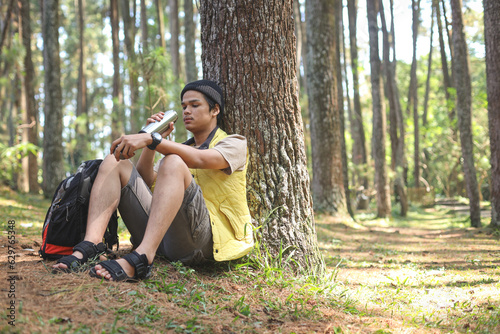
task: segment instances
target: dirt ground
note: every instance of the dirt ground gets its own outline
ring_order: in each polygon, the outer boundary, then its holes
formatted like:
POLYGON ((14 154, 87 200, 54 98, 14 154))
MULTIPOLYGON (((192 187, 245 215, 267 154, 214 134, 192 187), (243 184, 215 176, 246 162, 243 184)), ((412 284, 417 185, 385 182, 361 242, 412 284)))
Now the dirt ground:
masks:
MULTIPOLYGON (((330 217, 319 217, 316 221, 319 245, 328 269, 328 277, 321 282, 293 275, 277 268, 255 269, 248 266, 221 264, 211 267, 191 268, 157 259, 151 280, 138 283, 112 283, 89 277, 87 272, 72 274, 52 274, 49 269, 53 262, 43 261, 38 256, 40 238, 37 231, 16 234, 16 244, 10 245, 7 230, 0 237, 0 287, 3 296, 0 331, 4 333, 267 333, 500 333, 499 298, 500 249, 497 234, 487 229, 440 227, 450 219, 429 211, 402 222, 366 220, 356 223, 342 223, 330 217), (9 258, 9 249, 16 258, 9 258)), ((122 244, 123 253, 129 246, 122 244)))

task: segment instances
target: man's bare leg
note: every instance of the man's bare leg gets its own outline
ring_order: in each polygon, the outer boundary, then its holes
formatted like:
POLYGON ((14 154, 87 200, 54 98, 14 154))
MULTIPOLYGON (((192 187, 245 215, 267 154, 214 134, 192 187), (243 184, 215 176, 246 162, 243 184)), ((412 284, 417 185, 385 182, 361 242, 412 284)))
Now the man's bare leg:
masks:
MULTIPOLYGON (((185 191, 192 180, 192 176, 188 168, 182 159, 176 155, 170 155, 165 157, 158 172, 155 188, 153 195, 150 216, 146 228, 143 240, 136 250, 137 254, 146 254, 150 265, 153 261, 158 247, 176 215, 182 204, 185 191)), ((135 270, 126 260, 122 259, 116 260, 128 276, 133 277, 135 270)), ((95 265, 96 274, 109 280, 111 276, 107 270, 100 265, 95 265)))
MULTIPOLYGON (((86 232, 84 240, 97 244, 101 242, 107 227, 110 218, 118 206, 121 194, 121 189, 127 184, 132 172, 133 168, 132 164, 126 160, 122 160, 117 162, 114 156, 108 155, 100 166, 99 171, 93 185, 89 205, 89 212, 87 222, 86 232)), ((58 263, 52 267, 66 269, 66 265, 62 263, 58 263)), ((77 251, 72 254, 80 259, 83 258, 83 254, 77 251)))

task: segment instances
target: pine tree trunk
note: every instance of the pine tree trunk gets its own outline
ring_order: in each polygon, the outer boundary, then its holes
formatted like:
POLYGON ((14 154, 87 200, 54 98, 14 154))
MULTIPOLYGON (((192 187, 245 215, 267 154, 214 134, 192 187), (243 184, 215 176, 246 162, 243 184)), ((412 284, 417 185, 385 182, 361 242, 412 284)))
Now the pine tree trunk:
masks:
POLYGON ((293 259, 312 274, 321 274, 324 269, 324 263, 318 249, 306 161, 303 128, 297 94, 296 57, 292 1, 262 0, 253 1, 214 0, 200 2, 202 51, 204 77, 220 83, 225 93, 226 104, 223 126, 229 133, 240 133, 248 138, 248 199, 252 215, 262 227, 258 232, 262 234, 261 247, 267 248, 272 256, 276 257, 282 248, 286 254, 293 252, 293 259))
POLYGON ((179 45, 179 29, 178 6, 178 0, 169 0, 169 8, 170 18, 169 16, 170 24, 170 51, 173 73, 175 78, 178 79, 180 78, 180 68, 179 45))
POLYGON ((378 27, 377 20, 377 16, 379 4, 378 1, 367 0, 367 12, 369 33, 370 53, 370 64, 373 117, 373 138, 372 144, 375 163, 375 181, 377 193, 377 216, 381 218, 390 216, 391 212, 391 207, 389 186, 387 172, 387 165, 385 159, 385 144, 386 122, 385 108, 383 101, 383 87, 381 79, 381 64, 379 56, 378 27))
POLYGON ((491 165, 491 204, 492 210, 491 227, 500 228, 500 31, 498 28, 500 24, 500 2, 496 0, 484 0, 484 21, 485 35, 486 57, 486 68, 488 99, 488 114, 489 124, 490 146, 491 155, 490 159, 491 165))
POLYGON ((471 227, 481 227, 481 223, 479 197, 479 193, 475 167, 474 163, 472 134, 471 125, 471 116, 472 104, 471 85, 468 54, 463 25, 462 0, 450 0, 452 11, 453 33, 452 37, 454 54, 452 59, 453 73, 457 94, 456 106, 462 151, 463 163, 467 192, 469 198, 471 227))
MULTIPOLYGON (((34 81, 35 77, 34 68, 32 60, 31 41, 30 5, 28 0, 23 0, 19 3, 20 7, 20 14, 22 22, 22 41, 25 49, 24 64, 24 92, 25 104, 23 138, 23 142, 32 144, 38 147, 38 120, 34 89, 34 81)), ((31 152, 29 152, 27 157, 23 158, 23 170, 24 176, 27 181, 27 187, 23 190, 35 193, 39 192, 38 175, 38 168, 37 155, 31 152)))
MULTIPOLYGON (((162 0, 155 0, 155 7, 156 5, 158 31, 160 42, 160 47, 165 50, 166 50, 165 30, 164 9, 163 5, 162 0)), ((186 4, 190 0, 185 0, 186 4)))
MULTIPOLYGON (((351 64, 353 79, 353 102, 354 106, 353 113, 352 135, 353 139, 352 154, 352 160, 355 165, 367 165, 367 157, 366 142, 363 121, 360 95, 359 78, 358 52, 357 41, 357 0, 348 0, 348 14, 349 22, 350 48, 351 64)), ((358 183, 364 186, 366 190, 368 187, 368 179, 364 176, 358 175, 358 183)))
POLYGON ((44 51, 44 69, 45 73, 44 86, 45 103, 44 108, 45 121, 44 126, 43 179, 43 188, 46 197, 51 197, 64 175, 63 158, 62 133, 62 100, 61 77, 59 49, 59 35, 58 31, 59 25, 59 0, 44 0, 43 5, 43 17, 42 21, 43 29, 44 51))
POLYGON ((396 82, 395 68, 390 59, 390 54, 391 46, 389 33, 387 27, 382 0, 380 3, 380 11, 383 36, 383 51, 385 78, 386 95, 389 102, 389 107, 390 127, 389 131, 392 151, 391 154, 391 166, 395 173, 394 185, 395 193, 397 200, 400 204, 401 208, 400 215, 406 217, 408 209, 408 201, 406 188, 403 177, 404 147, 404 129, 401 129, 398 118, 402 116, 401 106, 399 100, 398 88, 396 82))
POLYGON ((194 13, 193 4, 192 0, 184 0, 184 11, 185 15, 184 19, 185 35, 185 62, 186 82, 190 82, 194 81, 198 79, 198 69, 196 65, 195 40, 195 32, 194 13))
POLYGON ((148 33, 148 17, 147 13, 146 2, 145 0, 141 0, 140 5, 141 11, 140 9, 141 17, 141 39, 143 51, 145 53, 149 52, 148 33))
POLYGON ((112 40, 113 66, 114 70, 113 79, 113 93, 112 91, 113 103, 111 133, 111 140, 114 140, 120 137, 124 132, 124 117, 122 117, 123 101, 123 96, 121 88, 120 77, 120 69, 119 44, 119 27, 118 4, 118 0, 110 0, 110 17, 112 32, 112 40))
POLYGON ((122 9, 123 31, 124 35, 125 49, 127 57, 127 61, 130 96, 130 129, 131 133, 139 132, 140 127, 144 125, 145 117, 149 117, 151 112, 149 109, 145 116, 141 111, 143 109, 138 105, 139 99, 139 87, 138 74, 139 70, 138 69, 137 58, 135 48, 135 34, 136 28, 135 23, 135 14, 131 17, 129 1, 125 0, 121 1, 122 9))
POLYGON ((310 117, 313 175, 312 186, 314 211, 335 215, 343 216, 346 212, 345 192, 343 184, 341 142, 338 87, 338 59, 337 55, 338 29, 335 15, 336 9, 328 1, 314 0, 309 0, 306 5, 306 11, 314 20, 307 20, 307 60, 308 64, 307 81, 310 117))
POLYGON ((76 136, 76 145, 74 155, 74 165, 77 166, 85 159, 87 153, 88 133, 88 119, 87 96, 86 69, 85 45, 84 28, 85 20, 84 16, 85 10, 85 0, 78 0, 77 16, 78 18, 79 40, 79 64, 78 77, 77 100, 77 106, 76 115, 79 120, 78 121, 75 128, 76 136))

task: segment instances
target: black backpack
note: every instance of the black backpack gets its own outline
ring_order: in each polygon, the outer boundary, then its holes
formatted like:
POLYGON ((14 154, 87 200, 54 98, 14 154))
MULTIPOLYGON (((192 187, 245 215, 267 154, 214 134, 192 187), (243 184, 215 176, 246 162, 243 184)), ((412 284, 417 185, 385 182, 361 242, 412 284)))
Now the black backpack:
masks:
MULTIPOLYGON (((77 244, 82 241, 85 235, 88 212, 90 193, 100 165, 102 161, 101 159, 84 161, 75 173, 61 182, 57 188, 53 197, 51 205, 47 212, 44 223, 42 233, 42 244, 39 253, 43 259, 54 260, 58 259, 65 255, 69 255, 73 253, 73 247, 77 244)), ((111 251, 114 244, 118 245, 118 218, 116 210, 110 220, 104 237, 107 248, 111 251)))

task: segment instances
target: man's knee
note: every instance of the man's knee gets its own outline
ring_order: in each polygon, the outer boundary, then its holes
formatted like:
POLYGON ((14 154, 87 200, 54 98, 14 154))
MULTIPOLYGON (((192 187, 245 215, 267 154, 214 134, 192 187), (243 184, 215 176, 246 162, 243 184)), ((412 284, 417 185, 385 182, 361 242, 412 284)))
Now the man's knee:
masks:
POLYGON ((180 156, 173 154, 164 157, 160 165, 159 172, 160 174, 164 173, 168 173, 169 174, 173 172, 183 173, 187 171, 189 173, 189 169, 186 164, 180 156))

